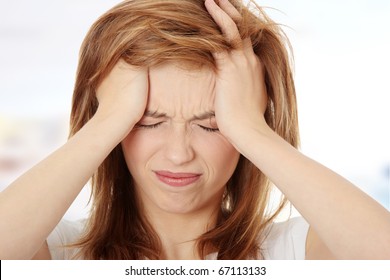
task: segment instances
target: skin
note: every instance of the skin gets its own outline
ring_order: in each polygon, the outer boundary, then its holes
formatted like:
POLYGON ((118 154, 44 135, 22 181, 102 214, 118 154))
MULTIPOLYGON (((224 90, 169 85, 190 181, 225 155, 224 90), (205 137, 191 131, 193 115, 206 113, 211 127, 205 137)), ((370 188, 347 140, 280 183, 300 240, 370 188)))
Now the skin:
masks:
POLYGON ((213 114, 214 108, 214 97, 215 74, 209 69, 204 69, 193 71, 187 71, 172 64, 168 64, 152 68, 149 72, 150 90, 146 113, 131 132, 122 142, 122 147, 128 167, 134 179, 137 192, 146 210, 148 218, 155 228, 162 242, 166 258, 173 259, 191 259, 198 258, 196 250, 194 252, 194 240, 206 230, 215 225, 216 218, 226 183, 234 172, 240 155, 235 149, 219 131, 213 114), (185 172, 201 174, 200 179, 196 182, 187 186, 179 187, 173 187, 159 181, 154 172, 160 170, 175 172, 185 172))
POLYGON ((227 0, 220 0, 218 5, 212 0, 206 0, 205 4, 207 9, 228 39, 236 44, 237 50, 230 52, 215 54, 220 71, 216 84, 216 94, 215 107, 218 125, 221 131, 236 148, 242 154, 254 163, 286 196, 306 219, 311 226, 307 239, 306 258, 375 259, 390 259, 390 215, 388 211, 352 184, 337 174, 302 154, 282 139, 267 126, 263 114, 264 105, 256 108, 254 100, 261 101, 266 99, 266 93, 263 82, 259 83, 249 77, 263 77, 261 63, 254 54, 248 39, 241 40, 236 24, 240 19, 239 13, 235 9, 227 0), (243 80, 236 77, 248 78, 243 80))
MULTIPOLYGON (((390 215, 388 211, 349 182, 325 167, 302 154, 282 139, 267 126, 263 116, 267 98, 264 81, 258 78, 264 76, 263 67, 253 51, 249 40, 240 38, 236 24, 240 19, 238 12, 225 0, 220 0, 217 6, 213 0, 205 0, 205 6, 228 40, 237 45, 234 51, 215 54, 219 71, 215 77, 214 94, 215 119, 221 134, 237 151, 249 159, 270 178, 294 205, 311 225, 307 239, 306 258, 371 259, 390 259, 390 215)), ((99 108, 94 117, 73 137, 62 147, 18 179, 0 194, 0 259, 46 258, 50 257, 45 240, 61 218, 93 172, 116 145, 122 142, 124 146, 135 139, 126 138, 143 116, 148 103, 149 77, 148 69, 135 68, 120 61, 98 89, 99 108)), ((190 206, 180 205, 172 208, 165 202, 159 203, 152 199, 146 204, 175 214, 176 219, 172 219, 170 226, 178 230, 185 220, 179 218, 203 208, 202 200, 192 199, 195 203, 190 206)), ((171 111, 170 128, 183 140, 187 139, 184 128, 192 127, 182 109, 178 110, 171 111)), ((166 257, 178 256, 184 258, 193 257, 193 244, 186 242, 181 246, 164 248, 166 257)), ((169 244, 168 229, 155 223, 165 245, 169 244)), ((151 154, 150 164, 168 163, 160 154, 151 154)), ((188 240, 188 235, 177 230, 176 240, 188 240)), ((190 155, 183 141, 180 147, 182 155, 190 155)), ((205 219, 199 218, 198 230, 205 226, 205 219)), ((141 167, 138 182, 151 179, 143 176, 141 167)), ((167 202, 175 199, 164 193, 167 202)), ((140 193, 145 190, 138 186, 140 193)), ((192 115, 196 110, 188 110, 192 115)), ((210 218, 213 212, 209 209, 210 218)))

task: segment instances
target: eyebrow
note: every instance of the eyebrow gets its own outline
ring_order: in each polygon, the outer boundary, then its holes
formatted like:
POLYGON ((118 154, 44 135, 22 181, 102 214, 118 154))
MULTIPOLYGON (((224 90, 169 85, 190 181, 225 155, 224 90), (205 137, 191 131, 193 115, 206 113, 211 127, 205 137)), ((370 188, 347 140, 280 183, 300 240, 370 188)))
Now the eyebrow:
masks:
POLYGON ((160 118, 167 117, 167 114, 165 113, 161 113, 157 111, 146 110, 144 114, 145 117, 147 117, 160 118))
POLYGON ((213 118, 215 117, 215 112, 213 111, 209 111, 198 115, 194 115, 191 119, 191 121, 196 120, 203 120, 213 118))
MULTIPOLYGON (((190 120, 190 121, 197 120, 203 120, 213 118, 215 117, 215 112, 213 111, 208 111, 203 113, 194 115, 190 120)), ((169 116, 165 113, 156 111, 148 110, 146 110, 144 114, 144 117, 160 118, 164 118, 169 116)))

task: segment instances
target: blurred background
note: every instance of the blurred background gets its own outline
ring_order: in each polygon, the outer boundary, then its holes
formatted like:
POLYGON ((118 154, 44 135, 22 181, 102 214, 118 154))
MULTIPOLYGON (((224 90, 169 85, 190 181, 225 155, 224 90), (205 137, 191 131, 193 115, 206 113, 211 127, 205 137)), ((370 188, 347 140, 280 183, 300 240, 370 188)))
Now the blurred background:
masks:
MULTIPOLYGON (((295 73, 302 144, 301 149, 304 153, 344 176, 390 210, 390 85, 389 81, 390 67, 390 1, 380 0, 309 1, 297 0, 262 1, 258 2, 274 20, 282 25, 292 44, 295 61, 295 73)), ((21 174, 57 148, 66 142, 72 92, 80 45, 89 27, 100 15, 119 1, 109 0, 58 1, 40 0, 33 1, 23 0, 6 1, 0 0, 0 192, 21 174)), ((70 219, 85 217, 88 211, 89 188, 85 187, 64 217, 70 219)))

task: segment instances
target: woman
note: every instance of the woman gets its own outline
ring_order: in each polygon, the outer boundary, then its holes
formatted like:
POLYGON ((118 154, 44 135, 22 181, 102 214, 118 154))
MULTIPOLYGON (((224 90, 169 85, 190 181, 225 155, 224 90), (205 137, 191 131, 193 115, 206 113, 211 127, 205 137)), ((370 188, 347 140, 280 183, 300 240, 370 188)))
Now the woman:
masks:
POLYGON ((71 136, 66 144, 10 185, 0 196, 0 258, 168 259, 355 258, 390 258, 390 216, 388 211, 338 175, 299 153, 295 92, 285 40, 280 29, 258 8, 256 16, 239 1, 220 0, 218 4, 211 0, 169 0, 165 1, 131 0, 125 1, 106 13, 93 25, 82 46, 71 115, 71 136), (58 223, 74 199, 91 176, 93 189, 92 212, 88 222, 58 223), (274 213, 267 210, 271 186, 273 182, 301 213, 304 218, 293 219, 280 225, 273 224, 273 220, 285 204, 285 199, 274 213))

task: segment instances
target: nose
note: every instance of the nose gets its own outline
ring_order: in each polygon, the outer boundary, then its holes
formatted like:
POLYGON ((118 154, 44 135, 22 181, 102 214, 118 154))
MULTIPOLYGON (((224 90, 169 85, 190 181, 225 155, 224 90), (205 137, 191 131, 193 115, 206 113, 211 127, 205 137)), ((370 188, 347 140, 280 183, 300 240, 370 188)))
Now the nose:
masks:
POLYGON ((191 144, 191 139, 190 130, 189 132, 184 124, 179 126, 174 127, 170 130, 169 134, 166 138, 165 149, 165 157, 171 162, 176 165, 182 165, 189 162, 194 159, 195 153, 191 144))

